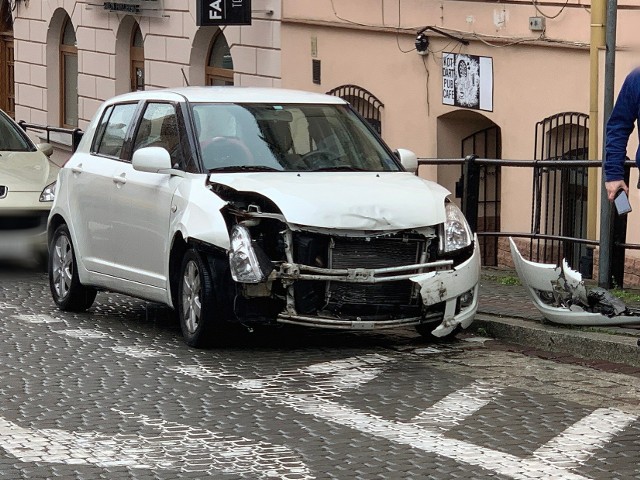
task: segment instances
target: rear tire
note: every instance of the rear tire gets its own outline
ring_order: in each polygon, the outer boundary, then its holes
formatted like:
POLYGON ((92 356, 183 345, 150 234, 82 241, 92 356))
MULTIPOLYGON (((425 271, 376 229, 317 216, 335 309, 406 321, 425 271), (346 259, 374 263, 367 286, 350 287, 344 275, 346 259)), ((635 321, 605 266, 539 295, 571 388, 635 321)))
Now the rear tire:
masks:
POLYGON ((210 346, 213 342, 216 330, 220 331, 221 315, 221 310, 217 307, 215 283, 206 260, 194 249, 190 249, 185 252, 181 266, 178 281, 178 293, 177 312, 185 342, 190 346, 200 348, 210 346))
POLYGON ((77 312, 83 312, 92 306, 97 294, 95 289, 83 286, 80 282, 78 275, 78 268, 74 249, 67 225, 63 224, 56 229, 50 245, 50 253, 48 261, 48 268, 50 289, 55 303, 62 311, 77 312))

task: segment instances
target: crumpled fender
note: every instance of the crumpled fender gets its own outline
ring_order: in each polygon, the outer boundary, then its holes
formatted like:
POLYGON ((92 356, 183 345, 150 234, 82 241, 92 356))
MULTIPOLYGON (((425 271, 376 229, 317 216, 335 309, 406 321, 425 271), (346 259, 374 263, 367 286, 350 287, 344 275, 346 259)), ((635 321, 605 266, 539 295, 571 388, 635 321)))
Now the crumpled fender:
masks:
POLYGON ((195 239, 220 248, 227 251, 230 247, 230 240, 227 226, 221 211, 228 204, 205 186, 205 176, 201 185, 190 182, 182 182, 174 194, 174 204, 176 208, 171 226, 173 234, 180 232, 185 240, 195 239))
POLYGON ((576 307, 555 306, 544 302, 541 298, 539 292, 543 292, 553 299, 554 286, 564 273, 565 280, 574 291, 578 298, 583 296, 586 290, 578 272, 571 270, 565 260, 561 268, 554 265, 532 262, 523 258, 512 238, 509 238, 511 253, 516 270, 520 280, 534 304, 546 319, 559 324, 588 326, 609 325, 640 324, 640 316, 621 315, 609 317, 600 313, 589 312, 576 307))
POLYGON ((429 272, 414 276, 410 280, 419 286, 423 304, 428 307, 445 301, 445 309, 442 322, 430 333, 437 337, 443 337, 451 333, 459 326, 466 328, 471 324, 478 307, 478 285, 480 277, 481 259, 477 234, 474 238, 474 248, 472 256, 467 260, 451 270, 429 272), (456 314, 457 302, 458 297, 473 288, 474 298, 472 305, 456 314))

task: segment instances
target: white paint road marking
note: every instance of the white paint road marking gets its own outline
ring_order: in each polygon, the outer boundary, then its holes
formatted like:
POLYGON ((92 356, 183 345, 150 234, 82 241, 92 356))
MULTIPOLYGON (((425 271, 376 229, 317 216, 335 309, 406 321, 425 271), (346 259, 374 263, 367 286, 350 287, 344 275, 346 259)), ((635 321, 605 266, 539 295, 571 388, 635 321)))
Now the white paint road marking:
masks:
MULTIPOLYGON (((351 377, 349 372, 340 372, 337 367, 341 365, 350 370, 357 363, 359 373, 368 368, 380 372, 380 364, 367 366, 362 357, 355 357, 342 363, 330 362, 274 375, 264 379, 246 380, 236 383, 236 387, 269 402, 284 405, 300 413, 356 430, 362 433, 452 459, 459 462, 478 466, 489 471, 518 480, 527 480, 533 478, 561 478, 565 480, 583 480, 587 478, 570 470, 587 460, 624 428, 638 417, 613 409, 598 410, 572 427, 545 446, 541 447, 536 454, 528 458, 519 457, 464 441, 446 437, 446 431, 461 422, 490 401, 492 395, 499 395, 499 388, 478 382, 446 397, 409 423, 393 421, 336 402, 336 390, 351 388, 339 379, 351 377), (300 376, 311 373, 313 378, 317 372, 329 373, 329 378, 319 382, 314 377, 304 388, 305 394, 296 393, 291 380, 300 381, 300 376), (573 447, 561 448, 563 439, 573 441, 573 447), (602 431, 604 440, 594 436, 594 431, 602 431), (580 448, 575 448, 577 442, 581 442, 580 448)), ((380 361, 391 361, 392 357, 380 357, 380 361)))
POLYGON ((200 472, 204 475, 214 475, 221 472, 250 478, 310 480, 314 478, 305 464, 289 448, 247 438, 223 436, 211 431, 124 412, 117 412, 144 425, 158 429, 160 434, 151 436, 119 434, 109 436, 95 432, 85 433, 73 432, 57 429, 36 429, 24 428, 12 422, 0 417, 0 447, 24 462, 39 462, 92 465, 103 467, 124 466, 141 469, 168 469, 186 472, 200 472))
POLYGON ((49 315, 39 314, 30 314, 28 315, 14 315, 13 318, 22 321, 29 323, 36 324, 66 323, 64 320, 56 319, 49 315))
POLYGON ((571 467, 577 466, 588 460, 598 449, 602 448, 632 423, 636 420, 636 416, 611 408, 603 408, 595 411, 568 428, 562 433, 534 452, 534 457, 548 463, 571 467))
POLYGON ((74 338, 82 340, 90 340, 108 338, 112 338, 108 334, 101 331, 95 329, 85 328, 80 328, 76 329, 71 329, 57 330, 55 333, 68 336, 74 338))
POLYGON ((560 467, 543 462, 524 459, 502 452, 463 441, 446 437, 441 433, 416 425, 388 420, 326 399, 310 395, 286 394, 272 400, 291 408, 297 412, 353 429, 360 432, 413 448, 452 459, 458 462, 477 466, 492 472, 518 480, 530 480, 534 478, 550 478, 568 480, 583 480, 587 478, 560 467))
POLYGON ((486 382, 476 381, 469 386, 448 395, 412 419, 411 423, 431 427, 438 428, 442 430, 449 430, 462 423, 466 419, 491 402, 501 392, 501 388, 486 382))
POLYGON ((129 357, 139 359, 144 359, 162 357, 175 357, 175 354, 170 353, 155 349, 137 346, 116 346, 110 347, 115 353, 122 354, 129 357))

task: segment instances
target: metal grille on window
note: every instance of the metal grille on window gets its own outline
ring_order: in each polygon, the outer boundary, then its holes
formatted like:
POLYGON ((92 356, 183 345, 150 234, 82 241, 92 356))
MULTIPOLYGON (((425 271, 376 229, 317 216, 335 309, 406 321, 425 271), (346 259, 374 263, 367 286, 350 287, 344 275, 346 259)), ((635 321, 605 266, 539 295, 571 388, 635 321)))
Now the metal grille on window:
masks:
MULTIPOLYGON (((588 168, 557 169, 546 167, 534 169, 533 180, 532 233, 579 238, 586 238, 587 233, 588 177, 588 168)), ((589 117, 586 113, 564 112, 546 118, 536 124, 535 147, 535 160, 588 160, 589 117)), ((592 273, 593 251, 584 245, 558 240, 537 240, 531 243, 531 256, 534 260, 548 262, 561 262, 563 258, 567 259, 571 266, 590 279, 592 273)))
POLYGON ((326 93, 342 98, 350 103, 353 108, 364 118, 368 121, 378 134, 382 134, 382 111, 384 104, 370 92, 363 88, 355 85, 343 85, 332 90, 326 93))

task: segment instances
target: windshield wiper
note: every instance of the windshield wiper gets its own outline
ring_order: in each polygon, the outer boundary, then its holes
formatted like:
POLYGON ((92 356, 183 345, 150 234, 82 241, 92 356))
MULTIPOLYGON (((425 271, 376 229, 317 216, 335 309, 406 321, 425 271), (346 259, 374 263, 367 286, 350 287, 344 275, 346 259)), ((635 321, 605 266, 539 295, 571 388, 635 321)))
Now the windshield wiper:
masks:
POLYGON ((269 171, 279 172, 283 171, 272 167, 267 166, 255 165, 236 165, 234 166, 228 166, 209 169, 209 172, 234 172, 269 171))
POLYGON ((310 171, 314 172, 318 172, 337 171, 357 171, 361 172, 366 171, 371 171, 364 169, 360 168, 346 165, 343 165, 339 166, 335 166, 318 168, 310 171))

